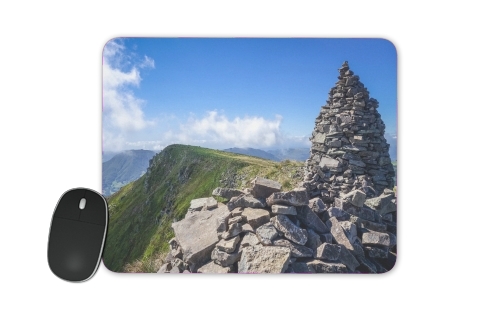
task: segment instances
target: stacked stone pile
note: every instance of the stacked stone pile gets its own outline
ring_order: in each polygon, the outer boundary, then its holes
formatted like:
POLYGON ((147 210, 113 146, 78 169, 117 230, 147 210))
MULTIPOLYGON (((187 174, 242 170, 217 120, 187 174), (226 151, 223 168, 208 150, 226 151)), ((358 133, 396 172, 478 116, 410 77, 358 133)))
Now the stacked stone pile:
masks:
POLYGON ((396 261, 396 225, 393 221, 395 210, 395 193, 387 189, 378 197, 367 200, 365 194, 358 190, 335 199, 335 206, 328 207, 321 198, 309 199, 307 189, 299 188, 286 192, 281 192, 281 186, 278 182, 261 178, 256 178, 251 189, 241 190, 217 188, 212 195, 230 199, 226 204, 216 203, 213 197, 192 200, 190 208, 184 219, 172 224, 175 236, 170 242, 170 251, 158 273, 320 273, 381 273, 391 269, 396 261))
POLYGON ((348 63, 344 62, 339 70, 338 80, 330 92, 327 100, 315 122, 315 127, 310 139, 312 143, 310 158, 306 161, 306 170, 303 185, 308 191, 310 198, 319 197, 326 203, 330 204, 342 193, 346 194, 355 189, 361 189, 369 198, 378 196, 386 189, 392 189, 394 185, 393 179, 395 175, 389 154, 389 146, 384 137, 385 126, 378 111, 378 101, 369 97, 369 92, 349 68, 348 63))

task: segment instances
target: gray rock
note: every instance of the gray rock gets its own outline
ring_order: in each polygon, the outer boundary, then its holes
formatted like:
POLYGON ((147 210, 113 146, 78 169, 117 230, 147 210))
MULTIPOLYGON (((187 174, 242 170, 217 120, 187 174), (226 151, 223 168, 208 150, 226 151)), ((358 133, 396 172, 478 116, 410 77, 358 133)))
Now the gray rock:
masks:
POLYGON ((307 233, 308 237, 307 241, 305 245, 306 246, 310 248, 314 251, 322 244, 322 242, 319 235, 311 229, 307 229, 307 233))
POLYGON ((274 226, 279 232, 284 234, 285 237, 294 242, 300 245, 304 245, 307 240, 307 231, 295 225, 287 216, 283 215, 278 215, 271 220, 274 226))
POLYGON ((289 265, 291 252, 289 248, 276 246, 262 246, 259 245, 255 246, 251 246, 244 248, 238 266, 238 273, 282 273, 286 271, 289 265))
POLYGON ((326 211, 326 206, 322 200, 321 198, 316 198, 309 200, 309 206, 314 213, 319 214, 325 211, 326 211))
POLYGON ((243 217, 241 216, 235 216, 237 217, 230 218, 228 221, 228 225, 230 225, 234 223, 242 222, 243 221, 243 217))
POLYGON ((320 161, 319 166, 323 168, 327 168, 331 170, 332 169, 336 169, 341 166, 340 162, 338 160, 325 156, 323 156, 320 161))
POLYGON ((357 230, 356 225, 348 221, 339 221, 339 223, 342 227, 347 237, 351 243, 352 245, 354 242, 357 238, 357 230))
POLYGON ((306 258, 313 257, 313 250, 307 247, 296 244, 293 243, 285 239, 278 239, 273 241, 273 245, 277 246, 288 247, 291 251, 291 257, 298 258, 306 258))
POLYGON ((333 243, 333 235, 330 233, 323 233, 325 234, 320 234, 320 239, 322 243, 333 243))
POLYGON ((391 212, 395 212, 397 209, 396 205, 391 201, 395 198, 393 193, 388 193, 390 194, 383 194, 378 197, 368 199, 365 201, 365 205, 371 208, 376 210, 380 215, 384 215, 391 212))
POLYGON ((330 228, 330 232, 333 236, 335 240, 338 244, 344 245, 347 249, 352 251, 355 249, 354 248, 349 240, 345 234, 344 230, 339 222, 334 216, 327 221, 327 226, 331 227, 330 228))
POLYGON ((217 201, 212 197, 208 197, 206 198, 200 198, 191 200, 190 205, 191 206, 187 209, 190 211, 199 211, 203 209, 204 207, 207 209, 217 208, 217 201))
POLYGON ((219 241, 216 245, 217 248, 225 252, 230 253, 234 252, 237 247, 237 246, 240 241, 240 237, 238 236, 236 236, 227 240, 223 239, 219 241))
POLYGON ((211 257, 214 262, 224 267, 227 267, 235 263, 240 259, 242 251, 240 249, 232 253, 228 253, 221 250, 217 248, 215 248, 212 252, 211 257))
POLYGON ((334 261, 339 259, 340 254, 342 245, 323 243, 317 249, 315 258, 326 260, 334 261))
POLYGON ((277 237, 278 237, 278 232, 274 226, 271 222, 269 222, 261 226, 256 229, 256 233, 260 241, 263 245, 272 245, 272 241, 277 237))
POLYGON ((266 201, 268 206, 271 206, 276 204, 283 205, 299 206, 304 205, 308 205, 309 199, 307 193, 304 188, 304 190, 298 191, 293 190, 288 192, 276 192, 269 196, 266 201))
POLYGON ((341 247, 339 259, 350 271, 353 271, 360 265, 351 251, 348 250, 345 246, 341 245, 340 244, 341 247))
POLYGON ((192 271, 201 263, 206 263, 210 258, 211 251, 212 251, 219 240, 217 233, 218 218, 228 214, 227 208, 222 204, 220 207, 213 210, 202 211, 188 215, 182 220, 172 224, 176 239, 182 248, 183 252, 184 261, 188 263, 192 266, 192 271))
POLYGON ((367 220, 375 222, 377 219, 380 220, 380 218, 377 218, 377 213, 373 210, 370 208, 362 207, 364 208, 359 209, 357 215, 362 218, 367 220))
POLYGON ((307 266, 312 270, 317 273, 347 273, 347 268, 344 264, 340 263, 330 263, 319 260, 313 260, 308 262, 307 261, 307 266))
POLYGON ((199 273, 211 274, 215 273, 219 274, 220 273, 230 273, 231 269, 231 267, 223 267, 217 264, 213 261, 212 261, 208 263, 199 268, 197 271, 199 273))
POLYGON ((254 229, 250 224, 246 223, 242 225, 242 232, 248 232, 255 233, 255 230, 254 229))
POLYGON ((242 232, 242 227, 241 223, 234 223, 230 225, 229 224, 228 230, 222 234, 222 238, 224 239, 228 239, 238 235, 242 232))
POLYGON ((307 263, 301 262, 295 262, 290 265, 295 273, 316 273, 313 268, 312 266, 308 266, 307 263))
POLYGON ((240 248, 242 248, 250 246, 254 246, 260 244, 260 241, 258 237, 253 233, 249 233, 251 232, 247 233, 243 236, 243 237, 240 244, 240 248))
POLYGON ((313 138, 312 142, 314 143, 323 144, 325 143, 326 135, 323 133, 319 133, 317 134, 316 134, 313 138))
POLYGON ((268 210, 262 209, 246 208, 243 210, 242 217, 244 218, 248 221, 246 222, 255 229, 266 223, 270 221, 270 214, 268 210))
POLYGON ((243 192, 239 190, 230 188, 223 188, 219 187, 214 190, 213 189, 212 195, 214 196, 218 196, 227 199, 231 199, 231 198, 239 196, 243 194, 243 192))
POLYGON ((296 208, 297 210, 297 217, 300 221, 303 224, 307 227, 313 229, 315 232, 321 234, 326 233, 330 230, 328 228, 314 212, 307 206, 301 206, 296 208))
POLYGON ((361 272, 366 273, 377 273, 377 267, 370 261, 363 256, 358 256, 357 259, 358 260, 360 264, 360 268, 361 272))
POLYGON ((388 249, 389 248, 385 247, 365 246, 364 248, 368 256, 372 258, 387 258, 388 256, 388 249))
POLYGON ((337 217, 335 218, 339 221, 346 221, 350 219, 351 215, 348 213, 339 208, 335 207, 331 207, 327 209, 327 218, 326 220, 330 219, 332 217, 337 217))
POLYGON ((226 231, 227 231, 228 225, 228 221, 231 215, 229 211, 226 211, 225 213, 220 216, 216 219, 216 232, 218 233, 222 233, 226 231))
POLYGON ((373 245, 378 246, 389 247, 390 245, 390 237, 387 233, 383 233, 372 231, 364 233, 363 232, 362 239, 362 244, 365 245, 373 245))
POLYGON ((263 178, 257 177, 252 182, 252 189, 253 195, 257 198, 262 198, 264 199, 270 196, 272 193, 281 191, 281 185, 279 182, 263 178))
POLYGON ((241 195, 237 197, 233 197, 228 203, 227 206, 229 210, 233 210, 234 208, 241 207, 262 208, 266 207, 264 203, 251 195, 244 194, 246 195, 241 195))
POLYGON ((277 214, 291 215, 295 215, 297 214, 296 209, 294 206, 278 205, 272 205, 271 209, 272 213, 277 214))
POLYGON ((340 196, 344 199, 347 199, 350 203, 357 207, 363 207, 366 198, 366 194, 363 192, 359 190, 355 190, 347 194, 340 196))
POLYGON ((238 208, 234 208, 231 212, 231 216, 234 217, 241 216, 244 209, 243 207, 236 207, 238 208))

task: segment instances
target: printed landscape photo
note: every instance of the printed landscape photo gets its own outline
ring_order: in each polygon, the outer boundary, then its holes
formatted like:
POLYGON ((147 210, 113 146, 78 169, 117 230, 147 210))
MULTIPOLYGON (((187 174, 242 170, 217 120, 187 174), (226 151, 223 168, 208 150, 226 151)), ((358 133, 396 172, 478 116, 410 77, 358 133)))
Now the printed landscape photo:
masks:
POLYGON ((110 219, 104 255, 104 265, 113 272, 148 273, 383 273, 391 270, 397 258, 397 191, 396 187, 397 149, 397 53, 393 44, 384 39, 289 38, 118 38, 108 41, 103 49, 103 126, 102 191, 108 202, 110 219))

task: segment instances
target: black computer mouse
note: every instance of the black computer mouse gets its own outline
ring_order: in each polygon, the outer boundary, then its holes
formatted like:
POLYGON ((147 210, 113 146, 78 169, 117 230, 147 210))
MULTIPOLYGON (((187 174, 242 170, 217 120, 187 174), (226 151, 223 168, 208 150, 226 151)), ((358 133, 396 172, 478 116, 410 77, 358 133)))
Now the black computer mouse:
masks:
POLYGON ((82 188, 76 188, 67 191, 60 198, 53 215, 49 234, 48 247, 48 260, 49 266, 53 273, 60 278, 67 281, 79 282, 88 280, 94 275, 100 263, 105 242, 108 222, 108 212, 107 203, 102 195, 90 189, 82 188))

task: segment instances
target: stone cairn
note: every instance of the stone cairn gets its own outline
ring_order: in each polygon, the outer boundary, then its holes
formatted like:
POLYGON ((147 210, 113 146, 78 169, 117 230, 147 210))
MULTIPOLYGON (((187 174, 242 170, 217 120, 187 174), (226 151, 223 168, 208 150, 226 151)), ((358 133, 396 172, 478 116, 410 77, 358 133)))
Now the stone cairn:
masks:
POLYGON ((308 190, 310 198, 319 197, 326 203, 333 203, 336 197, 356 189, 361 189, 369 198, 378 196, 386 189, 391 189, 395 186, 393 178, 395 174, 388 151, 389 147, 384 137, 385 126, 380 115, 377 111, 378 101, 369 97, 369 93, 357 76, 350 70, 346 60, 339 70, 338 80, 334 87, 330 90, 326 105, 322 107, 319 115, 316 119, 314 130, 310 139, 312 144, 310 157, 306 162, 307 168, 302 186, 308 190))
POLYGON ((339 70, 339 80, 331 90, 326 105, 322 107, 311 138, 312 144, 310 157, 307 161, 304 181, 292 191, 283 192, 278 182, 258 177, 252 182, 252 188, 243 190, 216 188, 211 195, 230 200, 225 204, 218 202, 213 197, 193 199, 185 218, 172 224, 175 236, 170 242, 170 251, 158 273, 377 273, 385 273, 395 265, 397 249, 396 242, 396 194, 392 189, 394 172, 388 152, 389 147, 384 137, 384 124, 377 112, 378 102, 370 97, 367 90, 345 62, 339 70))
POLYGON ((184 219, 172 224, 175 236, 170 242, 170 251, 158 273, 385 273, 394 266, 396 259, 396 224, 392 220, 396 206, 393 191, 387 190, 378 197, 366 200, 363 191, 356 190, 349 196, 337 200, 340 207, 327 207, 321 198, 309 199, 307 189, 299 188, 283 193, 279 182, 257 177, 252 183, 252 188, 243 190, 216 188, 211 195, 231 199, 225 204, 216 201, 213 197, 193 199, 184 219))

